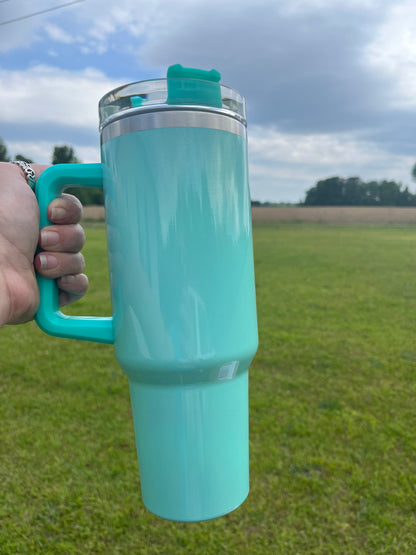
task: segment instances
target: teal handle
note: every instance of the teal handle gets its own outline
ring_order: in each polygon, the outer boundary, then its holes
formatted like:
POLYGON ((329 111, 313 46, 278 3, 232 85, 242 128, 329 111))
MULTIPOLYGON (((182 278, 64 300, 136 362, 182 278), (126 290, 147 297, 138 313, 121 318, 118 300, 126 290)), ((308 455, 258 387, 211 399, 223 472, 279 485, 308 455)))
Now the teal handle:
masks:
MULTIPOLYGON (((59 294, 56 282, 52 279, 48 279, 38 275, 38 283, 40 294, 40 305, 35 318, 38 325, 45 333, 55 336, 112 344, 114 343, 113 322, 113 317, 74 317, 63 314, 59 309, 59 294)), ((64 164, 53 166, 44 171, 39 178, 36 184, 35 190, 40 212, 40 228, 51 224, 47 216, 47 209, 50 202, 69 186, 98 187, 103 187, 103 173, 101 164, 64 164)))

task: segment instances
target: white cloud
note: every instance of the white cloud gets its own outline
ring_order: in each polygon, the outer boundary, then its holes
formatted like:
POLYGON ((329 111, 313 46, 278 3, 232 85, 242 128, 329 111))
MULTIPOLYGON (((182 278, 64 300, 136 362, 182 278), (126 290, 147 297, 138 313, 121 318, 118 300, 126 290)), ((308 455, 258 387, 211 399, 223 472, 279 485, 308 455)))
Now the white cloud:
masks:
MULTIPOLYGON (((324 10, 331 10, 344 7, 346 3, 345 0, 292 0, 289 2, 283 2, 281 6, 281 11, 286 15, 296 15, 300 13, 313 12, 324 10)), ((350 8, 369 9, 377 8, 383 5, 383 0, 348 0, 348 5, 350 8)))
MULTIPOLYGON (((36 40, 35 35, 36 30, 45 20, 41 18, 32 17, 34 18, 27 19, 1 26, 0 39, 0 52, 7 52, 17 48, 30 48, 31 44, 36 40)), ((12 20, 32 13, 35 11, 41 11, 51 6, 49 0, 40 0, 36 2, 36 9, 34 9, 32 0, 22 0, 18 2, 5 2, 0 4, 0 22, 7 22, 12 20)))
MULTIPOLYGON (((73 42, 86 43, 91 51, 95 53, 97 46, 103 53, 108 45, 107 41, 113 34, 119 32, 124 33, 126 37, 137 37, 145 34, 147 30, 158 22, 163 15, 164 8, 158 1, 136 0, 119 0, 115 3, 111 0, 92 0, 77 4, 2 26, 0 36, 0 52, 6 52, 19 48, 29 48, 35 42, 43 41, 46 34, 50 40, 68 44, 73 42)), ((50 0, 37 0, 35 9, 32 0, 21 0, 17 2, 8 2, 0 3, 0 21, 7 21, 47 9, 51 7, 50 0)))
POLYGON ((389 78, 391 85, 389 96, 391 107, 401 108, 416 107, 416 5, 413 0, 404 0, 392 4, 386 12, 384 21, 379 28, 374 40, 369 45, 366 51, 364 60, 372 67, 386 74, 389 78))
POLYGON ((283 160, 294 164, 305 163, 319 168, 337 164, 360 166, 371 163, 379 159, 380 151, 378 147, 371 142, 359 141, 351 134, 341 134, 337 135, 327 134, 288 134, 258 126, 254 126, 251 130, 250 147, 252 154, 266 162, 283 160))
POLYGON ((44 31, 52 41, 54 41, 66 44, 70 44, 76 41, 74 35, 69 33, 60 27, 56 25, 51 23, 47 23, 44 27, 44 31))
POLYGON ((48 66, 36 66, 26 71, 8 70, 0 70, 0 103, 2 107, 0 118, 0 122, 31 124, 36 123, 60 125, 91 129, 98 129, 98 102, 103 95, 120 84, 110 79, 100 72, 92 68, 74 72, 48 66))

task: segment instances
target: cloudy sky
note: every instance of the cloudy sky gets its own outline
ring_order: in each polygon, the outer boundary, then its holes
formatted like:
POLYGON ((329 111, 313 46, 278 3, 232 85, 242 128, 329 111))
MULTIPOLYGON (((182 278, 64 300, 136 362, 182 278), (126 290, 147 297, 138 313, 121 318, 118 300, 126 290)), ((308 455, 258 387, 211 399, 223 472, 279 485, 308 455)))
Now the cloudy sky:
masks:
POLYGON ((319 180, 333 175, 361 177, 365 179, 393 179, 416 189, 410 178, 411 167, 416 161, 416 3, 412 0, 112 0, 86 0, 75 2, 60 0, 0 0, 0 134, 12 155, 19 152, 40 162, 49 162, 54 144, 71 144, 84 162, 99 162, 98 101, 109 90, 125 83, 164 76, 167 67, 174 63, 206 69, 216 68, 222 73, 222 82, 236 89, 246 97, 249 129, 250 180, 252 199, 294 203, 304 199, 305 192, 319 180), (50 11, 28 18, 20 18, 44 10, 50 11))

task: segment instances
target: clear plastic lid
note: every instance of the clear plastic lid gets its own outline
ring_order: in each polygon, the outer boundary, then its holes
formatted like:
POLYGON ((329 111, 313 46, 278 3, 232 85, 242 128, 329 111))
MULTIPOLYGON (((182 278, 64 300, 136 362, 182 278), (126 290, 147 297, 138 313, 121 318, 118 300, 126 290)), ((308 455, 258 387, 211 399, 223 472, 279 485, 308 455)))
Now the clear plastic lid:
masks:
POLYGON ((216 70, 206 71, 196 69, 184 68, 180 65, 170 66, 166 79, 149 80, 137 82, 122 86, 107 93, 99 102, 99 108, 100 130, 109 122, 122 117, 127 116, 129 112, 164 110, 179 108, 184 108, 216 111, 235 118, 246 124, 245 105, 244 98, 236 91, 219 83, 220 75, 216 70))

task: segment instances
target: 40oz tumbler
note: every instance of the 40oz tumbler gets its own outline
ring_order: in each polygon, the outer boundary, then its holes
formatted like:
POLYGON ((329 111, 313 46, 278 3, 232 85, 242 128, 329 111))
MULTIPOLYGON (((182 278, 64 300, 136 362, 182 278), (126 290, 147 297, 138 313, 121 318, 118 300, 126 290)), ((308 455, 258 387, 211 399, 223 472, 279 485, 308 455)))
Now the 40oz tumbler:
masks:
POLYGON ((111 318, 69 317, 59 312, 57 290, 54 282, 40 277, 41 304, 37 317, 38 326, 51 335, 113 343, 117 360, 129 381, 143 500, 148 509, 163 518, 182 521, 196 521, 214 518, 230 512, 243 502, 249 491, 248 408, 248 370, 258 345, 244 99, 235 91, 220 84, 218 72, 186 69, 179 65, 170 67, 166 79, 133 83, 110 92, 99 102, 102 163, 53 166, 42 174, 36 187, 41 213, 41 226, 47 225, 46 207, 67 185, 102 186, 104 190, 112 307, 111 318))

